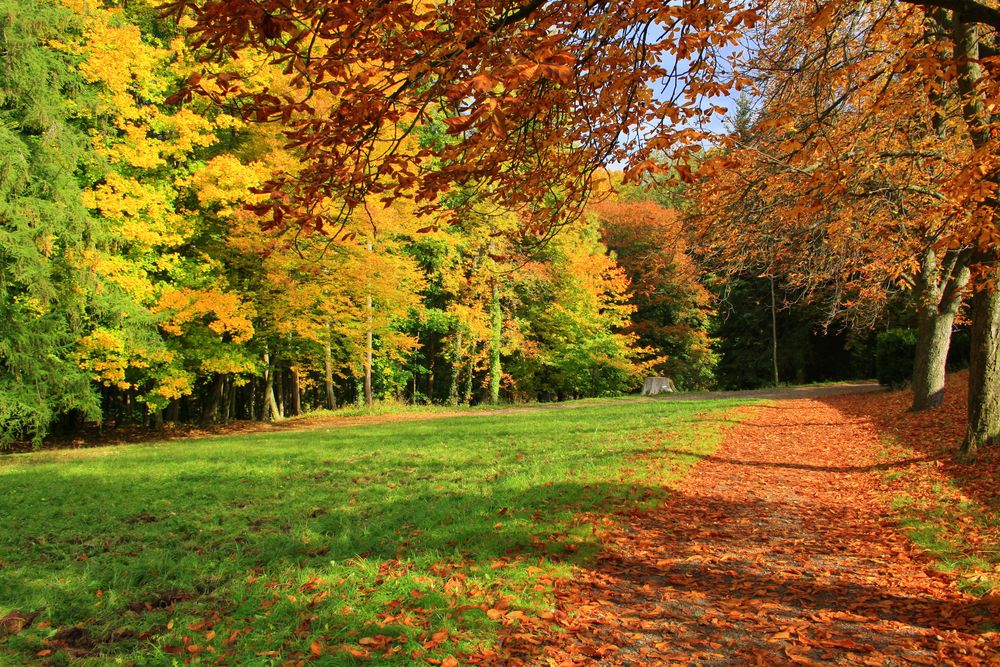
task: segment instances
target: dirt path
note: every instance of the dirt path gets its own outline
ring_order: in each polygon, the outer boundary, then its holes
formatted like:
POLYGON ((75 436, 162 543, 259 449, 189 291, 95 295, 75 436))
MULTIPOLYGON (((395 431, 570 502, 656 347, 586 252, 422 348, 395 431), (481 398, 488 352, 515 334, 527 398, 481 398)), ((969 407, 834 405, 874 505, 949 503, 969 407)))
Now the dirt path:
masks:
POLYGON ((938 573, 890 523, 883 495, 878 491, 880 438, 867 419, 848 416, 836 408, 836 399, 798 399, 754 407, 752 417, 732 429, 716 455, 703 459, 665 505, 653 511, 624 513, 608 537, 606 549, 592 569, 556 587, 558 606, 552 618, 568 632, 550 634, 540 648, 526 635, 508 638, 530 664, 560 665, 677 664, 736 665, 835 664, 891 665, 1000 664, 996 634, 976 634, 975 627, 1000 618, 1000 611, 957 591, 947 577, 938 573))

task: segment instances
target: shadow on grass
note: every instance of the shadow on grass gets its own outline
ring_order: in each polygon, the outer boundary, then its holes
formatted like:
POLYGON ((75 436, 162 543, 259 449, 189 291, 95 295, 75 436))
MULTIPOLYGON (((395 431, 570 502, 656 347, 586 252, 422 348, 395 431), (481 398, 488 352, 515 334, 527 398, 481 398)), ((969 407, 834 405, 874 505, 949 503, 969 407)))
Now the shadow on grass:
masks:
POLYGON ((661 483, 682 473, 708 451, 718 426, 699 422, 698 412, 729 406, 703 403, 680 406, 653 405, 547 412, 513 419, 500 415, 379 425, 368 428, 286 432, 246 437, 103 449, 11 457, 0 471, 5 491, 0 506, 12 529, 0 532, 0 609, 42 610, 52 629, 32 628, 0 644, 0 655, 34 655, 53 631, 83 624, 89 638, 80 652, 145 664, 170 664, 171 657, 158 651, 163 643, 179 644, 188 626, 215 615, 216 644, 232 631, 254 628, 220 651, 237 651, 236 662, 261 651, 303 649, 303 618, 324 629, 321 641, 353 641, 393 605, 411 608, 410 593, 420 588, 430 624, 394 628, 414 642, 422 627, 452 627, 459 636, 468 624, 497 625, 480 613, 479 621, 453 618, 453 609, 510 596, 513 605, 531 605, 536 597, 529 566, 587 562, 601 546, 588 526, 577 521, 580 513, 602 513, 661 501, 667 493, 661 483), (666 426, 689 434, 650 452, 647 437, 666 426), (312 606, 301 588, 319 577, 328 596, 312 606), (462 592, 444 592, 454 569, 461 567, 470 580, 462 592), (657 482, 641 481, 657 467, 657 482))
MULTIPOLYGON (((454 607, 482 602, 474 595, 464 600, 440 593, 448 577, 433 576, 436 568, 462 567, 481 588, 498 587, 494 577, 506 576, 510 570, 492 571, 492 562, 522 561, 528 565, 581 564, 592 558, 601 545, 587 529, 573 530, 571 521, 579 511, 600 512, 662 499, 664 488, 630 484, 561 482, 488 493, 426 490, 390 500, 370 488, 378 483, 371 477, 356 482, 342 477, 352 469, 330 465, 322 470, 331 473, 312 485, 307 502, 283 501, 238 477, 184 478, 186 485, 211 483, 220 493, 189 493, 190 506, 181 514, 155 506, 100 520, 87 517, 59 534, 24 531, 13 550, 28 558, 20 569, 7 562, 0 572, 0 608, 42 609, 54 628, 68 628, 81 623, 87 627, 84 644, 68 647, 79 655, 110 657, 136 651, 144 655, 143 641, 168 641, 165 625, 170 618, 222 617, 221 626, 238 628, 270 612, 263 606, 284 590, 293 595, 311 576, 340 580, 334 595, 308 612, 344 639, 352 632, 370 633, 382 605, 401 599, 418 586, 413 575, 435 579, 421 605, 433 607, 432 615, 441 624, 454 607), (258 576, 264 584, 247 583, 258 576), (384 568, 399 572, 385 576, 384 568)), ((50 479, 65 494, 106 498, 111 516, 134 494, 147 495, 145 485, 80 475, 50 479)), ((285 629, 271 629, 267 639, 248 638, 250 649, 263 651, 289 644, 301 619, 287 608, 275 612, 275 618, 292 617, 285 629)), ((28 632, 21 643, 33 652, 49 631, 39 632, 30 645, 28 632)), ((395 632, 412 632, 412 628, 398 627, 395 632)), ((158 664, 147 656, 142 664, 158 664)))

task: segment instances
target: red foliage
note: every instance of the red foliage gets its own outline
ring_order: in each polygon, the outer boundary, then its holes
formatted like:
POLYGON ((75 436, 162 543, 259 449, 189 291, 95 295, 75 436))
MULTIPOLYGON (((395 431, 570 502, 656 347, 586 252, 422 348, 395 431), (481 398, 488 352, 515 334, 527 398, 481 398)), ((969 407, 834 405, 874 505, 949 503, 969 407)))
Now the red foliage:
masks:
POLYGON ((650 158, 656 152, 697 150, 705 133, 695 128, 719 110, 710 102, 747 83, 732 74, 731 47, 758 18, 757 8, 728 0, 688 3, 637 0, 608 7, 583 0, 446 2, 412 2, 408 0, 351 0, 333 3, 304 0, 172 0, 164 5, 166 13, 191 16, 193 45, 221 62, 225 71, 193 76, 181 98, 195 90, 237 101, 251 119, 281 121, 291 146, 302 153, 302 170, 266 186, 271 195, 258 209, 279 225, 290 219, 306 228, 323 229, 372 195, 387 198, 405 196, 432 207, 457 184, 491 184, 492 195, 504 207, 521 211, 528 222, 561 208, 573 211, 587 199, 592 171, 617 160, 640 170, 657 168, 650 158), (263 53, 287 70, 288 84, 282 89, 252 89, 241 74, 224 65, 246 51, 263 53), (419 128, 440 124, 446 134, 432 147, 418 140, 419 128), (317 205, 329 200, 345 208, 339 213, 317 205), (559 206, 540 205, 558 199, 559 206))

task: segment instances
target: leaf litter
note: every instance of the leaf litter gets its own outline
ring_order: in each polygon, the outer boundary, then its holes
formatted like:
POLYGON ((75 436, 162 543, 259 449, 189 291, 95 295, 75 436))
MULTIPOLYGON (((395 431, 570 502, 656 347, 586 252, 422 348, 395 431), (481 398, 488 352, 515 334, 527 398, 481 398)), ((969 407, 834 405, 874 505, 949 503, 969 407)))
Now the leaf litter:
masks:
POLYGON ((580 567, 572 578, 554 581, 555 606, 549 613, 503 629, 496 646, 467 658, 469 663, 496 665, 807 665, 1000 664, 1000 638, 992 625, 1000 616, 1000 601, 993 595, 980 598, 964 592, 900 531, 887 496, 883 436, 887 425, 871 415, 893 412, 899 396, 885 394, 779 401, 754 407, 752 416, 731 428, 716 454, 704 457, 663 503, 654 508, 620 507, 612 517, 588 516, 605 547, 590 567, 580 567))

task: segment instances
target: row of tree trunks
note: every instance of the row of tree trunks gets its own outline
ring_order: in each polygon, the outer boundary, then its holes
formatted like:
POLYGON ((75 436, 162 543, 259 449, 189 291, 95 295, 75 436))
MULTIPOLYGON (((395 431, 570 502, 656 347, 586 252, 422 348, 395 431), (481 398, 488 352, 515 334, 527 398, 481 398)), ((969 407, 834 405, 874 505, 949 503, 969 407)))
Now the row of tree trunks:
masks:
MULTIPOLYGON (((963 454, 972 457, 981 446, 1000 444, 1000 288, 1000 270, 992 269, 984 276, 978 289, 974 290, 969 298, 969 315, 972 322, 970 349, 967 433, 961 448, 963 454)), ((962 303, 963 292, 969 281, 970 271, 967 265, 955 265, 950 275, 940 287, 929 280, 918 285, 918 331, 912 383, 913 397, 912 409, 916 411, 939 407, 943 401, 947 360, 954 321, 962 303)), ((976 256, 973 263, 981 267, 989 266, 994 262, 976 256)))

